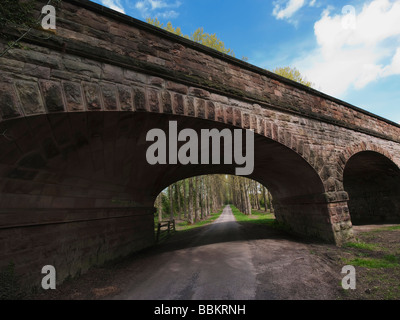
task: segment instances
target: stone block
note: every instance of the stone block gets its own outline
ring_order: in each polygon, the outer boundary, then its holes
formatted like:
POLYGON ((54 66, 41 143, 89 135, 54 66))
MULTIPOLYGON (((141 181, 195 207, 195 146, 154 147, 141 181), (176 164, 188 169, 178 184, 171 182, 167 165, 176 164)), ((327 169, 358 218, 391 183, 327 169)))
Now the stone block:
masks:
POLYGON ((166 85, 166 89, 171 91, 179 93, 184 95, 188 94, 188 87, 184 85, 176 83, 171 81, 167 81, 166 85))
POLYGON ((238 127, 241 127, 242 125, 242 114, 240 110, 235 108, 234 110, 233 108, 234 113, 233 111, 233 120, 234 118, 233 125, 234 125, 238 127))
POLYGON ((190 88, 189 89, 189 95, 199 98, 208 99, 210 98, 210 93, 208 91, 198 88, 192 87, 190 88))
POLYGON ((84 94, 88 111, 98 111, 103 109, 102 104, 101 94, 100 87, 98 84, 84 82, 82 86, 83 86, 84 94))
MULTIPOLYGON (((164 80, 162 78, 158 77, 150 77, 149 80, 149 84, 153 86, 160 87, 158 88, 163 88, 164 86, 164 80)), ((167 89, 169 89, 168 87, 167 89)))
POLYGON ((118 85, 118 94, 121 110, 122 111, 132 111, 133 109, 133 104, 132 91, 130 87, 121 85, 118 85))
POLYGON ((250 115, 247 113, 243 113, 242 116, 242 128, 246 129, 250 129, 251 128, 250 123, 250 115))
POLYGON ((66 82, 68 81, 64 82, 63 81, 63 85, 64 93, 67 105, 67 110, 70 111, 81 111, 85 110, 84 103, 83 101, 81 88, 80 84, 72 82, 66 82))
POLYGON ((2 119, 8 119, 17 117, 21 116, 21 112, 19 108, 17 98, 14 89, 13 85, 8 83, 0 83, 0 115, 2 119))
POLYGON ((196 117, 198 118, 205 119, 206 117, 206 104, 205 100, 201 99, 195 99, 196 117))
POLYGON ((134 107, 136 111, 147 111, 146 108, 146 96, 145 91, 143 88, 135 87, 134 89, 133 87, 134 99, 134 107))
POLYGON ((104 103, 104 109, 108 111, 118 110, 117 89, 116 85, 107 83, 102 83, 101 86, 101 90, 102 96, 104 103))
POLYGON ((40 80, 40 86, 42 91, 43 97, 47 110, 49 113, 56 112, 60 112, 65 111, 64 101, 62 93, 62 88, 60 83, 59 82, 51 81, 46 81, 42 80, 41 82, 40 80))
POLYGON ((105 80, 110 81, 116 83, 122 83, 124 79, 124 71, 121 67, 115 66, 108 64, 104 64, 102 68, 102 77, 101 75, 102 80, 105 80))
POLYGON ((215 104, 211 101, 207 101, 207 119, 209 120, 213 120, 214 122, 215 118, 215 104))
POLYGON ((160 103, 158 91, 153 89, 148 89, 147 94, 147 98, 149 106, 148 108, 150 112, 160 113, 160 103))
POLYGON ((173 95, 173 108, 174 114, 183 115, 185 112, 184 99, 182 95, 177 93, 176 93, 174 94, 173 95))
POLYGON ((18 95, 20 103, 25 115, 29 116, 32 115, 41 114, 46 112, 43 103, 37 82, 23 81, 16 81, 15 85, 18 95))
POLYGON ((194 97, 190 97, 186 96, 186 105, 187 107, 185 115, 194 117, 195 115, 195 99, 194 97))
POLYGON ((163 113, 170 114, 172 114, 173 113, 172 108, 172 104, 170 91, 164 90, 161 93, 161 97, 162 107, 163 113))

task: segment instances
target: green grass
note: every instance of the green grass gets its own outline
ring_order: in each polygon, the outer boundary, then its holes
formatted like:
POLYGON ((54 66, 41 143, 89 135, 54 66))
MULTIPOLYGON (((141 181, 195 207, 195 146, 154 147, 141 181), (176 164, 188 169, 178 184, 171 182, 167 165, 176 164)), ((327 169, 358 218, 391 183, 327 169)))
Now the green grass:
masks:
POLYGON ((387 231, 391 231, 400 230, 400 226, 388 226, 390 227, 385 227, 380 229, 380 231, 384 231, 383 230, 387 231))
POLYGON ((374 258, 357 258, 346 260, 345 263, 350 265, 363 267, 370 268, 393 268, 400 267, 399 263, 397 263, 397 259, 395 256, 391 255, 386 255, 388 256, 384 256, 382 259, 374 258))
POLYGON ((372 238, 376 236, 376 234, 377 234, 383 231, 395 231, 400 230, 400 225, 395 225, 397 226, 388 226, 379 228, 371 231, 363 232, 362 231, 362 235, 372 238))
MULTIPOLYGON (((164 228, 161 232, 158 240, 159 243, 165 240, 175 233, 176 232, 181 232, 189 230, 209 224, 215 221, 221 215, 222 211, 222 209, 220 209, 217 213, 213 213, 207 217, 207 218, 192 224, 186 221, 183 221, 176 223, 175 228, 176 231, 169 234, 167 232, 164 228)), ((155 236, 157 236, 158 222, 158 217, 155 217, 155 236)))
POLYGON ((264 224, 272 226, 276 224, 276 220, 273 214, 264 212, 261 212, 256 210, 252 210, 252 215, 245 215, 244 213, 240 212, 238 208, 237 209, 234 205, 230 205, 230 206, 235 217, 238 222, 249 222, 257 224, 264 224))
POLYGON ((185 221, 178 223, 177 226, 179 226, 179 231, 184 231, 199 227, 209 224, 215 221, 221 215, 222 211, 222 209, 220 209, 217 213, 213 213, 205 219, 192 224, 188 223, 190 222, 185 221))
POLYGON ((347 247, 360 249, 372 251, 378 251, 382 249, 381 247, 375 244, 367 243, 360 241, 358 242, 350 242, 345 244, 344 247, 347 247))

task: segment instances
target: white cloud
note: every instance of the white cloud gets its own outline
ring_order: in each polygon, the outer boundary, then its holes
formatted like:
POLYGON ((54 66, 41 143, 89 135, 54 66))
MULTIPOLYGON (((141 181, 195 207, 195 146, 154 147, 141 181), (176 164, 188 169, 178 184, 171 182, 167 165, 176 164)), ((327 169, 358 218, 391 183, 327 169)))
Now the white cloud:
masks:
POLYGON ((180 7, 182 3, 179 1, 170 2, 163 0, 140 0, 135 3, 135 8, 140 11, 143 18, 152 17, 156 17, 163 18, 167 19, 176 18, 179 14, 175 9, 180 7))
POLYGON ((372 82, 387 76, 400 74, 400 1, 378 0, 373 0, 354 13, 355 22, 354 28, 348 27, 347 22, 343 24, 344 14, 331 15, 331 8, 324 11, 321 18, 314 25, 314 32, 318 46, 315 50, 304 57, 292 63, 297 66, 307 78, 316 84, 317 88, 329 94, 336 96, 342 95, 350 88, 360 89, 372 82))
POLYGON ((393 56, 391 64, 387 66, 383 69, 382 75, 384 76, 388 76, 398 74, 400 74, 400 48, 397 48, 396 54, 393 56))
POLYGON ((284 2, 280 1, 276 2, 273 11, 273 15, 278 19, 289 19, 300 9, 305 5, 305 0, 291 0, 284 2))
POLYGON ((125 10, 122 5, 121 6, 120 0, 101 0, 101 3, 105 6, 117 11, 125 14, 125 10))
POLYGON ((170 11, 165 11, 160 13, 159 15, 158 13, 158 17, 164 19, 174 19, 178 17, 179 15, 179 13, 177 11, 173 10, 168 10, 170 11))

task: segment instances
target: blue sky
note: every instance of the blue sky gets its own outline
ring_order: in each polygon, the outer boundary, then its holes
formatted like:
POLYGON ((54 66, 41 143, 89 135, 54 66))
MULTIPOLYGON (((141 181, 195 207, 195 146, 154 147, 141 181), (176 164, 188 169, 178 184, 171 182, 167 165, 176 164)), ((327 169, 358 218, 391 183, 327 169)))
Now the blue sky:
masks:
POLYGON ((184 34, 190 34, 198 28, 202 26, 207 33, 216 33, 217 37, 224 42, 226 47, 233 50, 237 58, 247 57, 249 63, 271 70, 277 67, 294 66, 313 83, 316 89, 400 124, 400 0, 277 0, 273 1, 257 0, 240 1, 230 0, 94 0, 96 2, 144 21, 148 17, 157 18, 165 24, 170 21, 174 27, 180 26, 184 34))

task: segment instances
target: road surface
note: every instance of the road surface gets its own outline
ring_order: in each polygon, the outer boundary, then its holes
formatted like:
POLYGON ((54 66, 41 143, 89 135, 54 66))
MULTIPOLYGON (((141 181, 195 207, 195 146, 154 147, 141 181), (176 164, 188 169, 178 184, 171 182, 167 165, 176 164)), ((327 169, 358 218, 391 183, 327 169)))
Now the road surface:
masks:
POLYGON ((184 248, 159 254, 150 258, 146 263, 146 269, 140 272, 140 277, 134 277, 128 290, 116 296, 116 299, 175 300, 179 299, 207 300, 211 299, 228 300, 242 299, 247 300, 255 299, 256 291, 256 271, 253 263, 250 245, 245 239, 241 231, 241 226, 237 223, 230 207, 226 206, 218 219, 191 241, 185 244, 184 248))
POLYGON ((164 242, 111 265, 92 269, 87 273, 52 290, 42 293, 37 299, 71 299, 166 300, 263 300, 286 299, 336 299, 342 277, 340 265, 335 257, 338 248, 333 245, 303 241, 284 232, 264 225, 247 222, 236 222, 228 205, 219 218, 212 224, 182 232, 178 232, 164 242))

